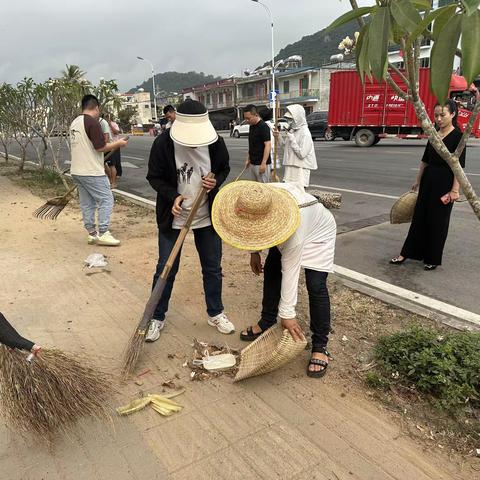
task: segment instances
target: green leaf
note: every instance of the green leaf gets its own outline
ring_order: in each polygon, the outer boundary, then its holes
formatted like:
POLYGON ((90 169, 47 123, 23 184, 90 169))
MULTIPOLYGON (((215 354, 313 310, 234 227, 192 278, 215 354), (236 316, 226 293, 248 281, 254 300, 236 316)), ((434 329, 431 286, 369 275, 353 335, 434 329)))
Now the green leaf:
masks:
POLYGON ((327 27, 326 32, 328 32, 337 27, 356 19, 364 15, 371 14, 377 7, 360 7, 362 8, 355 9, 348 12, 338 18, 327 27))
POLYGON ((480 0, 461 0, 466 10, 468 16, 469 16, 475 13, 480 5, 480 0))
POLYGON ((477 10, 475 13, 469 16, 464 16, 463 20, 461 45, 462 51, 462 72, 469 86, 480 72, 480 11, 477 10))
POLYGON ((447 98, 453 67, 453 63, 462 27, 462 15, 455 15, 449 20, 439 34, 437 39, 433 46, 431 56, 431 72, 430 79, 431 89, 441 103, 447 98))
POLYGON ((435 21, 436 18, 443 13, 446 8, 450 8, 449 6, 445 6, 435 10, 426 15, 424 19, 418 24, 415 30, 411 33, 408 41, 411 43, 417 39, 421 35, 425 32, 430 24, 435 21))
POLYGON ((438 15, 433 25, 433 32, 432 30, 434 40, 436 41, 439 35, 446 24, 455 14, 457 7, 456 3, 455 5, 450 5, 445 7, 441 14, 438 15))
POLYGON ((367 24, 361 30, 355 47, 357 71, 361 79, 362 83, 364 83, 365 72, 369 70, 369 65, 367 64, 368 44, 368 38, 369 24, 367 24))
POLYGON ((390 9, 387 7, 379 7, 374 14, 370 23, 369 33, 368 56, 368 60, 371 66, 371 71, 377 80, 382 80, 388 55, 388 45, 390 34, 391 21, 390 18, 390 9))
POLYGON ((422 21, 422 17, 409 0, 400 0, 391 3, 391 12, 394 19, 403 29, 409 33, 411 33, 416 29, 418 24, 422 21))
POLYGON ((429 0, 412 0, 411 3, 413 5, 418 7, 422 9, 428 10, 431 9, 431 1, 429 0))

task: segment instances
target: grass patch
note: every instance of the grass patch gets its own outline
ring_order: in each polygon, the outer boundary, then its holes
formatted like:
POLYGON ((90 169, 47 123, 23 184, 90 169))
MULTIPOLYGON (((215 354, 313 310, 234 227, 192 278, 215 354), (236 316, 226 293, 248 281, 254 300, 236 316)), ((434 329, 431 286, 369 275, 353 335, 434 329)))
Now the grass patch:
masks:
MULTIPOLYGON (((0 174, 9 178, 17 184, 27 188, 34 194, 44 197, 51 197, 64 194, 66 190, 62 182, 61 175, 52 169, 47 167, 42 170, 30 166, 26 166, 22 173, 19 171, 17 166, 11 164, 7 165, 4 164, 0 166, 0 174)), ((67 178, 67 182, 70 184, 71 180, 67 178)))

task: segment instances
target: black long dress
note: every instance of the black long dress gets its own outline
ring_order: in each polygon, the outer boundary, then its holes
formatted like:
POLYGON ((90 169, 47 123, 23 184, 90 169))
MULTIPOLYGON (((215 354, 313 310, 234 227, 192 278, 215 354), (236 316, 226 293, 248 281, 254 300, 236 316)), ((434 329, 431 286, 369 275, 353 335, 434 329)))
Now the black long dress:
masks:
MULTIPOLYGON (((423 260, 425 264, 441 265, 444 247, 448 233, 450 217, 453 206, 452 202, 446 205, 441 202, 440 198, 451 191, 454 179, 454 175, 449 166, 435 150, 433 146, 428 141, 422 160, 426 164, 420 183, 418 197, 410 229, 400 254, 406 258, 418 260, 423 260)), ((454 152, 458 145, 462 136, 462 131, 455 129, 442 139, 449 152, 454 152)), ((466 147, 459 158, 462 168, 465 168, 466 147)))

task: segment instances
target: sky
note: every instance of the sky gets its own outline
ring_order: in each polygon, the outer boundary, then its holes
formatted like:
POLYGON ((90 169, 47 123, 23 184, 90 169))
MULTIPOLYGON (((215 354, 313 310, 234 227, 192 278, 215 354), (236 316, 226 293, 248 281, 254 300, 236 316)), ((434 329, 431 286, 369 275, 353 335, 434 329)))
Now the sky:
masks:
MULTIPOLYGON (((39 82, 58 75, 66 64, 77 64, 86 72, 89 80, 97 83, 100 77, 117 79, 120 89, 125 91, 150 77, 150 65, 135 58, 140 55, 153 63, 156 73, 175 70, 181 72, 193 70, 223 76, 238 74, 247 68, 251 69, 271 58, 270 27, 268 14, 262 7, 251 0, 109 0, 83 0, 79 2, 64 0, 0 0, 0 82, 15 83, 27 75, 39 82)), ((321 29, 350 8, 349 0, 262 0, 271 8, 275 25, 275 51, 321 29)), ((374 0, 360 0, 360 5, 372 5, 374 0)))

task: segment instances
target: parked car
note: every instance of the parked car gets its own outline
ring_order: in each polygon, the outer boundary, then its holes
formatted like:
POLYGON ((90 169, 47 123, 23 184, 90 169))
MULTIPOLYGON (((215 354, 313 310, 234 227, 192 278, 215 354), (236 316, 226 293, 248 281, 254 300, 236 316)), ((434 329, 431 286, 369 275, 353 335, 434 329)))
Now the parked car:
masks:
MULTIPOLYGON (((248 136, 249 132, 249 127, 250 125, 244 120, 240 125, 236 125, 233 130, 233 135, 235 138, 239 138, 242 136, 248 136)), ((286 119, 284 118, 279 118, 278 121, 279 129, 280 131, 285 130, 288 128, 288 123, 286 119)))
POLYGON ((317 138, 324 138, 329 141, 334 140, 334 138, 331 131, 328 127, 328 111, 317 111, 313 112, 306 117, 308 126, 313 140, 317 138))
POLYGON ((233 130, 233 135, 235 138, 239 138, 242 136, 248 136, 249 132, 249 125, 248 123, 245 119, 240 125, 236 125, 233 130))

